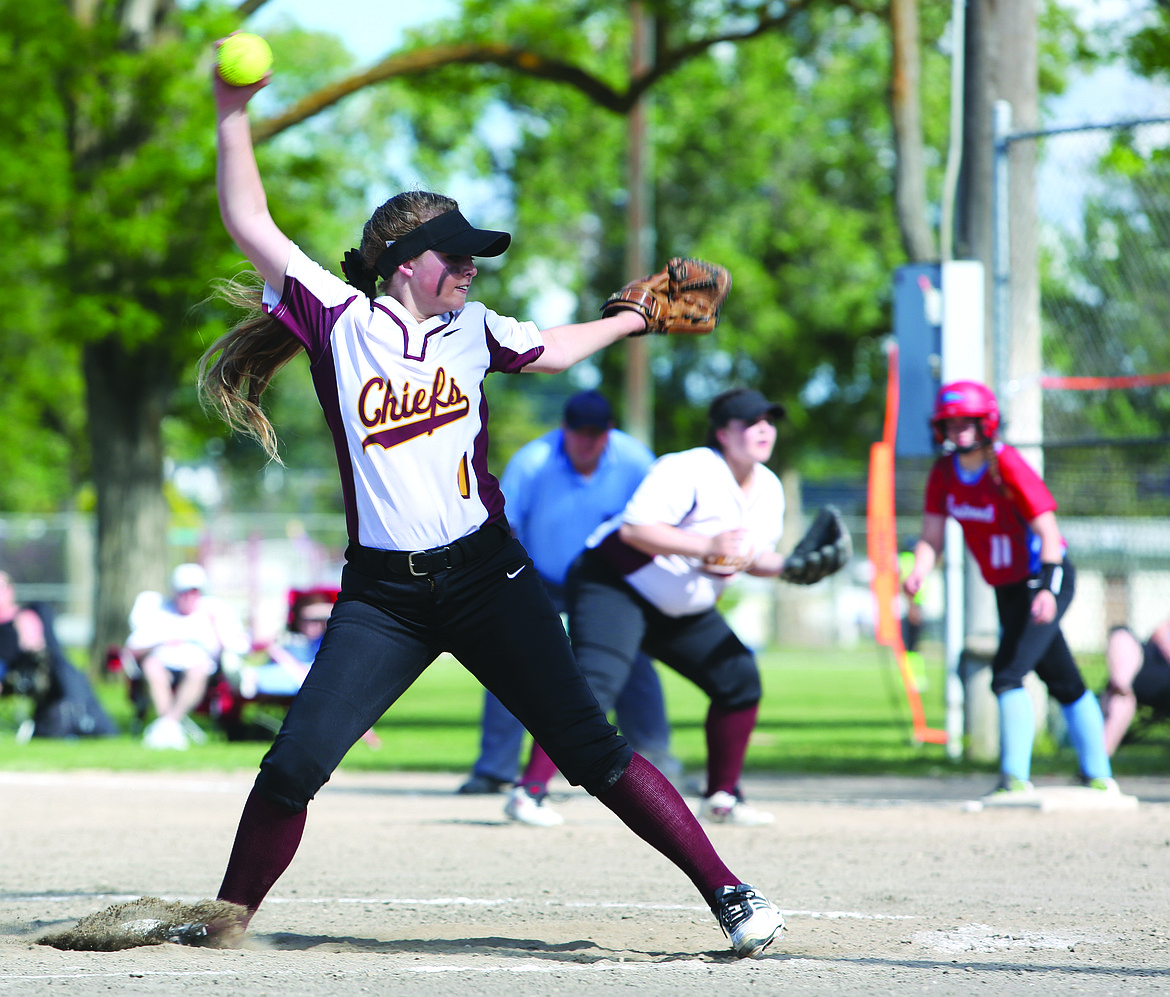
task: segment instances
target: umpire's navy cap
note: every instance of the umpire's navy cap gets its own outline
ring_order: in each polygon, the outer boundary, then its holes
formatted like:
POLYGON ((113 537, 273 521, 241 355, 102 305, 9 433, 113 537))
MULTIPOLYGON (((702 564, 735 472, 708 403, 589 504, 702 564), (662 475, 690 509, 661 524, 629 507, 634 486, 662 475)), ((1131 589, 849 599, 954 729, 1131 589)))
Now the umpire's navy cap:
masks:
POLYGON ((509 246, 511 237, 509 233, 497 231, 476 229, 464 218, 457 208, 433 217, 390 244, 379 256, 376 265, 377 272, 384 278, 390 276, 401 263, 414 258, 431 249, 452 255, 490 257, 501 255, 509 246))
POLYGON ((608 429, 614 422, 612 407, 604 395, 594 390, 578 392, 569 399, 565 406, 563 418, 567 429, 578 430, 585 428, 608 429))
POLYGON ((709 421, 714 428, 725 426, 731 419, 741 419, 748 424, 752 424, 765 416, 771 416, 775 420, 780 420, 786 415, 786 409, 782 404, 769 401, 757 390, 746 388, 736 388, 722 393, 713 400, 709 409, 709 421))

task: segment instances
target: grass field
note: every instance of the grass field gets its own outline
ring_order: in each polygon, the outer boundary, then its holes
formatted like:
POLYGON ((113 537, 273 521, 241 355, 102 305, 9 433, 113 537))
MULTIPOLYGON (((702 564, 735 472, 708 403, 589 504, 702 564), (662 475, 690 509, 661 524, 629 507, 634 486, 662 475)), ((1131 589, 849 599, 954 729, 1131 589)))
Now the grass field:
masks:
MULTIPOLYGON (((914 742, 906 698, 890 652, 865 643, 854 649, 777 649, 760 655, 764 695, 747 762, 747 769, 758 772, 929 775, 993 771, 995 766, 948 759, 942 746, 914 742)), ((359 742, 345 759, 344 768, 353 771, 408 770, 461 772, 469 769, 478 749, 481 687, 450 657, 438 660, 375 727, 384 744, 376 751, 359 742)), ((183 752, 150 752, 131 734, 109 739, 17 742, 16 732, 25 704, 9 696, 0 700, 0 769, 52 771, 68 769, 145 770, 254 770, 267 745, 260 741, 228 742, 219 732, 210 729, 207 743, 183 752)), ((660 667, 673 729, 673 749, 691 771, 701 769, 705 759, 703 736, 706 697, 670 670, 660 667)), ((1114 762, 1119 774, 1160 774, 1168 771, 1170 730, 1153 728, 1139 742, 1125 745, 1114 762)), ((926 647, 928 686, 922 695, 928 725, 942 728, 944 719, 943 679, 940 653, 926 647)), ((1034 773, 1076 771, 1072 749, 1041 738, 1034 757, 1034 773)), ((131 713, 123 684, 100 683, 98 694, 122 729, 130 731, 131 713)), ((1086 658, 1081 662, 1091 689, 1103 685, 1103 663, 1086 658)))

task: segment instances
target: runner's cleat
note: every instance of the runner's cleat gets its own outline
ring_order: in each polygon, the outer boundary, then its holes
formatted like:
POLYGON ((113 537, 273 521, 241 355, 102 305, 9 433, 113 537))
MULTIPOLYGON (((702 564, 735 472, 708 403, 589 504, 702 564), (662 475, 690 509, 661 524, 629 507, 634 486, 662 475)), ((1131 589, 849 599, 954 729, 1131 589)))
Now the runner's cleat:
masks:
POLYGON ((997 786, 989 795, 996 798, 1003 798, 1009 796, 1026 796, 1034 793, 1034 787, 1031 782, 1008 774, 1003 774, 997 786))
POLYGON ((496 779, 492 777, 478 774, 474 774, 458 788, 457 793, 464 795, 489 795, 504 792, 513 783, 496 779))

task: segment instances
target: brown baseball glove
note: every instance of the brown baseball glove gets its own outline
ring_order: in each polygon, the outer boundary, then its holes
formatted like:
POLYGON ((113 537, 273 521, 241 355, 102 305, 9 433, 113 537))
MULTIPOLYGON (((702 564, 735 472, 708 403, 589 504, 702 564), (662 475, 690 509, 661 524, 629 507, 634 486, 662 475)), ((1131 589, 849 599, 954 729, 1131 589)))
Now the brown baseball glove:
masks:
POLYGON ((647 321, 645 333, 669 334, 674 333, 709 334, 717 324, 721 307, 731 287, 731 276, 727 269, 719 265, 691 258, 672 258, 661 272, 632 281, 608 298, 601 309, 604 317, 624 309, 638 311, 647 321))

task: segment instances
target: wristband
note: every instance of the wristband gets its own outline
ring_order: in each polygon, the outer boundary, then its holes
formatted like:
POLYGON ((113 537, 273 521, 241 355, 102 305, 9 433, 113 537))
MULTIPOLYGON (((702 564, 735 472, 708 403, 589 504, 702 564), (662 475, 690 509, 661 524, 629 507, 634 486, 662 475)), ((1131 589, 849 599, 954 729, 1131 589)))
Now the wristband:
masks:
POLYGON ((1062 587, 1064 570, 1062 564, 1045 562, 1041 565, 1039 589, 1051 591, 1054 595, 1059 595, 1062 587))

